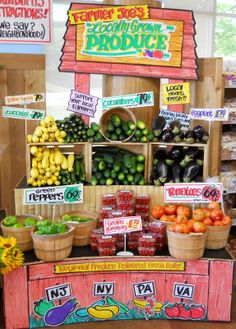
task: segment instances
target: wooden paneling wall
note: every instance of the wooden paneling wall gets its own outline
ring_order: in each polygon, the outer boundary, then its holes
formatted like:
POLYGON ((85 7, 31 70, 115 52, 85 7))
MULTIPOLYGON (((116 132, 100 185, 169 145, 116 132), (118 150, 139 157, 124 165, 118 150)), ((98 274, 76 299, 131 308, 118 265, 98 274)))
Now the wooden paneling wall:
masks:
MULTIPOLYGON (((19 181, 26 172, 25 150, 26 140, 26 134, 32 132, 32 131, 39 121, 31 121, 25 122, 25 120, 6 119, 0 116, 0 207, 6 209, 8 214, 14 213, 14 194, 13 190, 19 181)), ((45 55, 15 54, 0 54, 0 63, 1 67, 0 72, 0 107, 4 106, 4 97, 7 96, 45 92, 45 55)), ((35 103, 26 107, 44 110, 46 107, 45 103, 35 103)), ((20 104, 18 107, 22 107, 20 104)))

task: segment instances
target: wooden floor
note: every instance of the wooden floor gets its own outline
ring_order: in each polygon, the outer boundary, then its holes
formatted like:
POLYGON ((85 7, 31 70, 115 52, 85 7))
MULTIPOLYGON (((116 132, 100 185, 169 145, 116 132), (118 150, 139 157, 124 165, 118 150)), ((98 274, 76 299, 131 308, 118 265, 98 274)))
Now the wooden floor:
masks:
MULTIPOLYGON (((236 285, 235 290, 233 295, 232 314, 232 322, 228 323, 219 323, 215 322, 209 323, 198 322, 194 323, 190 321, 169 321, 165 320, 143 321, 139 320, 125 321, 116 321, 110 322, 92 323, 73 325, 61 326, 56 328, 67 329, 127 329, 157 329, 155 328, 164 329, 236 329, 236 285)), ((2 303, 0 303, 0 329, 5 329, 3 318, 2 303)))

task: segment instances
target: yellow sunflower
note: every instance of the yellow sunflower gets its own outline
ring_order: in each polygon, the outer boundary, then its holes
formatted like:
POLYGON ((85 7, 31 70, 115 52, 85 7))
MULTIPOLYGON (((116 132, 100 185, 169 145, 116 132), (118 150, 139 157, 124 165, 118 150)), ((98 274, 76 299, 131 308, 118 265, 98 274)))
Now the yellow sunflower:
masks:
POLYGON ((13 247, 15 248, 12 248, 11 252, 12 264, 14 267, 14 268, 18 267, 23 264, 24 259, 23 254, 17 247, 13 247))
POLYGON ((13 237, 9 237, 5 238, 0 236, 0 248, 4 248, 8 249, 16 246, 17 242, 15 238, 13 237))
POLYGON ((2 266, 11 266, 12 258, 10 249, 0 249, 0 263, 4 265, 2 266))

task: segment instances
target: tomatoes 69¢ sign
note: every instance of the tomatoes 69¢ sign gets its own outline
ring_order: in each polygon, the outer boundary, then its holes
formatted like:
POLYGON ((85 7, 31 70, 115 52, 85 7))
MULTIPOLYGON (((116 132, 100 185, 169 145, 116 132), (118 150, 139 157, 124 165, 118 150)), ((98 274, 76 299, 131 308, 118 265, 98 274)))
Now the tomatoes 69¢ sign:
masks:
POLYGON ((223 185, 220 183, 190 183, 186 184, 165 184, 164 189, 164 202, 173 202, 196 203, 200 203, 198 202, 207 203, 213 201, 222 202, 223 189, 223 185))
POLYGON ((83 203, 83 184, 79 184, 75 185, 72 185, 52 187, 25 189, 24 190, 24 203, 25 205, 34 204, 54 204, 79 203, 83 203))

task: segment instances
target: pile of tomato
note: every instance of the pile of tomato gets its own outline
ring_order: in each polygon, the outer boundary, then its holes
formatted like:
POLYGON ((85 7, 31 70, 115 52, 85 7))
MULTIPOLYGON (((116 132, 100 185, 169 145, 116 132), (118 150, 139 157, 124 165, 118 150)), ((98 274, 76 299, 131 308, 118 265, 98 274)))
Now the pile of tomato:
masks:
POLYGON ((152 208, 151 214, 153 218, 159 220, 174 224, 168 226, 170 230, 179 233, 184 233, 186 234, 194 232, 195 233, 201 233, 205 232, 208 226, 227 226, 232 224, 231 218, 225 215, 221 208, 219 203, 212 201, 214 202, 209 203, 207 208, 198 208, 192 211, 187 206, 171 204, 162 206, 157 205, 152 208))

